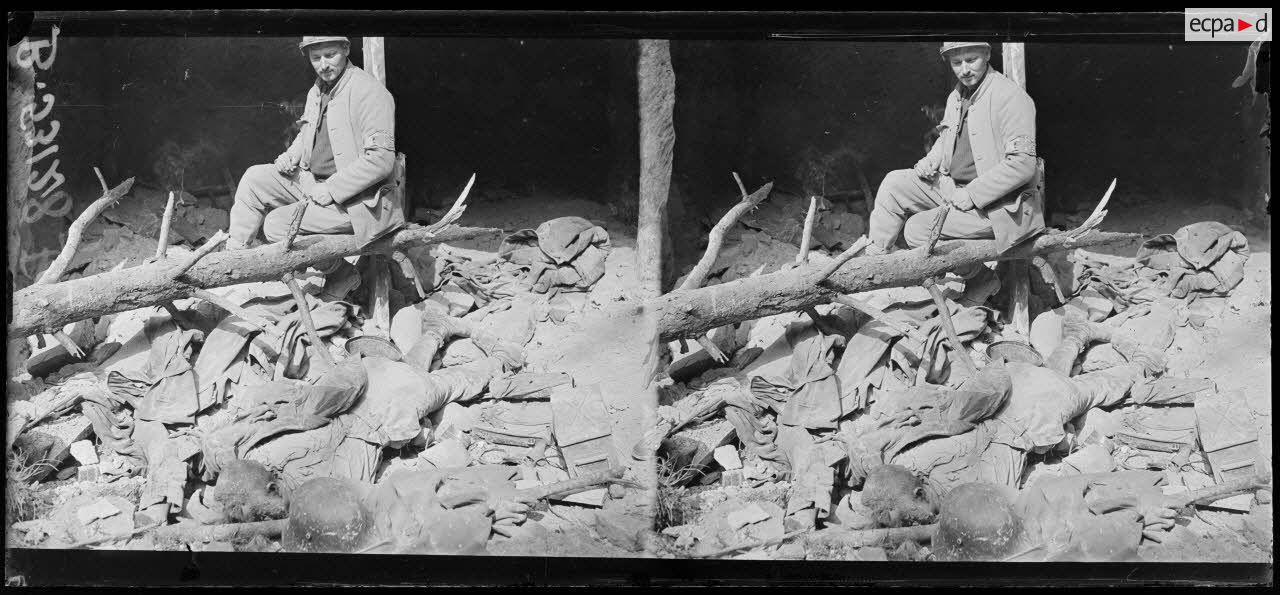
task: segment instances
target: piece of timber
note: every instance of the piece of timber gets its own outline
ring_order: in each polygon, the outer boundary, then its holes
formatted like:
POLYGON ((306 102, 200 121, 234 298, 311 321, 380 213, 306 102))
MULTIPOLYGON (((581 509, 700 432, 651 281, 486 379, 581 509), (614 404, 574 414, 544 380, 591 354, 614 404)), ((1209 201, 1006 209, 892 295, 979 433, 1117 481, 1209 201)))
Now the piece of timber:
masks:
POLYGON ((1128 243, 1140 240, 1140 234, 1104 232, 1093 230, 1075 239, 1059 233, 1042 236, 999 254, 993 240, 948 240, 939 243, 934 254, 925 257, 918 251, 904 251, 855 259, 837 271, 821 287, 813 281, 824 267, 812 265, 692 290, 678 290, 647 301, 644 306, 658 310, 661 341, 670 341, 699 334, 716 327, 782 313, 802 311, 807 307, 832 302, 836 295, 862 292, 882 288, 920 285, 927 277, 940 275, 959 266, 997 260, 1027 259, 1034 255, 1082 247, 1128 243))
POLYGON ((8 330, 11 337, 22 337, 38 332, 52 332, 71 322, 126 311, 190 297, 196 288, 214 288, 250 282, 279 280, 284 272, 303 268, 329 259, 361 254, 386 253, 416 245, 444 243, 500 234, 500 229, 449 226, 434 232, 427 226, 413 225, 362 247, 354 236, 308 236, 298 239, 293 249, 285 253, 277 243, 231 252, 216 252, 202 258, 178 280, 167 275, 173 263, 162 261, 47 285, 34 285, 15 292, 12 297, 13 318, 8 330))

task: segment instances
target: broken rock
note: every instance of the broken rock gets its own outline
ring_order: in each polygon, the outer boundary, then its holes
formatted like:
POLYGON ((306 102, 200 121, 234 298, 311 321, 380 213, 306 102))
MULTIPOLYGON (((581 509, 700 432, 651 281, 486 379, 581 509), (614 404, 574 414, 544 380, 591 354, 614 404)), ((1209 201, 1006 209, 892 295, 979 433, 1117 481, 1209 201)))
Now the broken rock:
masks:
POLYGON ((109 502, 105 498, 101 498, 92 504, 79 508, 76 513, 77 517, 83 525, 88 525, 97 520, 120 514, 121 510, 109 502))
POLYGON ((70 445, 70 455, 78 462, 82 465, 94 465, 98 463, 99 459, 92 441, 86 440, 81 440, 70 445))
POLYGON ((714 458, 725 470, 730 471, 741 469, 743 466, 737 450, 733 445, 725 445, 719 447, 714 450, 714 458))
POLYGON ((622 549, 633 552, 637 552, 643 549, 644 536, 651 526, 651 520, 641 515, 602 511, 597 511, 595 515, 594 529, 603 537, 612 544, 622 549))

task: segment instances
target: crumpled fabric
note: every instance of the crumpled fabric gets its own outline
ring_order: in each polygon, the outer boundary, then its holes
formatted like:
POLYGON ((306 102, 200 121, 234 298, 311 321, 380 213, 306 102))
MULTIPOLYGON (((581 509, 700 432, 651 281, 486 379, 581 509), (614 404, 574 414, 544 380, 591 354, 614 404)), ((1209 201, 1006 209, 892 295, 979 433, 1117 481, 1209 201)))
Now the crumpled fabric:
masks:
POLYGON ((1142 539, 1143 523, 1142 511, 1160 506, 1164 495, 1159 486, 1165 482, 1163 473, 1158 471, 1121 471, 1058 477, 1045 477, 1021 492, 1014 504, 1023 523, 1024 537, 1027 544, 1042 544, 1044 561, 1120 562, 1136 560, 1138 547, 1142 539))
POLYGON ((277 474, 284 486, 292 491, 310 479, 320 477, 346 478, 363 483, 372 483, 381 457, 382 447, 348 435, 353 421, 349 413, 340 415, 328 424, 316 429, 280 435, 248 451, 243 458, 259 462, 277 474))
POLYGON ((774 464, 777 480, 785 480, 790 477, 792 466, 784 451, 777 446, 776 441, 778 426, 773 417, 767 414, 767 407, 735 379, 725 379, 733 381, 734 390, 726 391, 724 395, 725 413, 726 418, 733 426, 747 453, 774 464))
POLYGON ((1006 362, 1007 380, 996 374, 983 374, 961 386, 961 395, 944 400, 932 409, 918 405, 927 401, 926 390, 896 396, 904 401, 878 404, 872 412, 890 411, 923 413, 918 427, 908 414, 886 415, 869 430, 846 439, 850 455, 851 483, 858 485, 869 470, 880 464, 898 464, 928 477, 944 490, 968 482, 979 481, 1015 487, 1019 485, 1029 452, 1044 452, 1061 443, 1067 434, 1063 425, 1094 407, 1116 405, 1124 398, 1133 384, 1144 377, 1141 366, 1131 364, 1070 378, 1047 369, 1019 362, 1006 362), (1009 391, 1002 408, 998 394, 1009 391))
POLYGON ((326 372, 312 385, 293 382, 274 381, 243 389, 238 400, 245 403, 244 410, 233 422, 206 435, 202 441, 204 473, 209 477, 216 476, 224 464, 242 457, 258 445, 280 434, 313 430, 326 425, 334 418, 350 409, 365 394, 368 381, 364 367, 358 361, 346 360, 326 372))
MULTIPOLYGON (((871 403, 871 387, 882 388, 883 384, 876 373, 886 365, 886 353, 890 354, 888 359, 904 370, 916 369, 922 355, 907 348, 907 344, 899 340, 903 335, 882 322, 873 320, 862 326, 849 341, 837 366, 837 375, 841 392, 840 400, 846 412, 865 410, 871 403)), ((916 304, 908 304, 894 310, 917 322, 920 332, 926 335, 927 341, 923 348, 932 363, 925 380, 938 384, 944 383, 949 374, 949 357, 942 357, 950 350, 936 305, 929 301, 916 304)), ((991 311, 983 307, 964 307, 949 301, 948 306, 953 308, 952 319, 958 335, 963 342, 974 339, 986 328, 991 311)))
MULTIPOLYGON (((926 341, 921 354, 909 353, 906 344, 899 342, 899 348, 890 352, 891 359, 900 369, 910 370, 921 361, 924 354, 928 354, 929 368, 926 373, 925 381, 937 384, 945 383, 949 379, 951 367, 950 362, 953 357, 948 355, 952 350, 936 306, 931 302, 926 310, 932 317, 920 322, 920 331, 926 335, 926 341)), ((992 310, 984 307, 967 307, 948 301, 948 306, 952 311, 952 321, 958 336, 962 342, 972 341, 986 329, 992 310)))
POLYGON ((534 292, 546 293, 555 287, 584 290, 595 284, 604 274, 606 260, 611 248, 607 231, 580 217, 569 216, 557 218, 543 223, 535 230, 520 230, 504 239, 499 249, 499 256, 513 263, 529 268, 528 279, 534 292))
POLYGON ((192 436, 171 435, 162 423, 155 421, 138 421, 133 428, 132 437, 137 446, 144 454, 146 461, 146 482, 141 492, 138 507, 141 512, 154 507, 160 509, 156 512, 166 518, 169 512, 182 506, 190 467, 190 459, 200 452, 200 446, 192 436))
POLYGON ((1069 378, 1051 370, 1019 362, 1006 362, 1012 381, 1012 390, 1008 403, 993 420, 998 427, 994 441, 1030 452, 1044 452, 1061 443, 1066 434, 1064 424, 1093 408, 1113 406, 1125 398, 1133 384, 1145 376, 1140 365, 1128 364, 1069 378))
POLYGON ((784 527, 789 531, 813 527, 815 519, 825 519, 830 515, 835 479, 834 468, 847 458, 847 454, 839 441, 831 440, 817 441, 805 430, 796 426, 783 426, 778 429, 777 443, 793 466, 792 483, 785 509, 784 527))
MULTIPOLYGON (((314 366, 312 365, 318 357, 314 355, 314 350, 328 348, 324 345, 316 346, 310 345, 310 338, 302 323, 300 313, 295 310, 283 319, 279 325, 283 338, 283 346, 280 350, 280 359, 288 363, 284 366, 283 375, 287 378, 305 378, 314 366)), ((345 326, 354 308, 352 304, 340 301, 326 302, 307 295, 308 305, 311 309, 310 313, 319 338, 324 339, 335 334, 345 326)))
POLYGON ((505 493, 514 494, 514 468, 498 476, 487 469, 468 468, 463 470, 443 471, 439 470, 397 471, 375 487, 364 500, 373 517, 373 527, 378 536, 390 542, 386 550, 397 553, 482 555, 492 530, 493 518, 489 500, 505 493), (454 497, 449 494, 470 493, 471 497, 454 497))
POLYGON ((1137 253, 1137 262, 1142 266, 1155 271, 1166 278, 1165 290, 1173 297, 1181 299, 1204 294, 1215 295, 1227 295, 1244 279, 1244 265, 1249 257, 1248 242, 1244 235, 1219 222, 1207 221, 1184 226, 1173 234, 1162 234, 1144 242, 1137 253))
POLYGON ((152 318, 143 329, 152 346, 147 361, 141 370, 124 370, 108 372, 108 384, 124 401, 137 403, 135 417, 140 420, 157 421, 168 424, 190 424, 194 422, 196 414, 212 405, 212 400, 201 400, 198 394, 195 374, 190 362, 194 342, 203 339, 203 333, 197 330, 179 330, 166 318, 152 318))
POLYGON ((782 425, 798 426, 813 430, 836 429, 837 420, 843 416, 840 399, 840 386, 833 367, 834 349, 845 340, 840 335, 824 335, 811 324, 792 324, 787 330, 786 339, 793 349, 790 365, 785 373, 776 376, 752 378, 752 394, 772 404, 779 413, 778 423, 782 425))
POLYGON ((134 424, 130 402, 110 390, 86 391, 83 395, 82 411, 93 427, 95 435, 102 445, 124 458, 131 474, 135 474, 146 468, 146 456, 142 449, 132 438, 134 424))
POLYGON ((969 379, 956 391, 932 385, 917 386, 907 390, 885 392, 874 408, 877 413, 911 424, 886 437, 881 448, 884 460, 892 460, 899 452, 923 440, 960 434, 973 430, 977 424, 992 417, 1005 406, 1012 388, 1011 376, 1003 365, 993 365, 981 370, 978 376, 969 379))

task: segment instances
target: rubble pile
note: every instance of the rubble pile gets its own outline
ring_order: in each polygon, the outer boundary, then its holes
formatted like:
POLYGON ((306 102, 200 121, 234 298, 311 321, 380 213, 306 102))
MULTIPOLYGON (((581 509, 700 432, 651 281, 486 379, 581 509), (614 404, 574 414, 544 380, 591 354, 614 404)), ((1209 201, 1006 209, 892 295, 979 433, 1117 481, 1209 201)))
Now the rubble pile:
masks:
MULTIPOLYGON (((1195 551, 1199 539, 1237 539, 1239 533, 1220 529, 1256 518, 1270 519, 1270 459, 1261 448, 1256 424, 1242 395, 1196 374, 1181 353, 1199 348, 1243 278, 1250 251, 1243 235, 1220 223, 1204 222, 1147 240, 1134 256, 1120 257, 1075 249, 1070 256, 1074 281, 1063 304, 1049 285, 1033 278, 1032 323, 1025 337, 1014 330, 997 275, 979 275, 983 288, 952 275, 938 282, 951 320, 944 321, 937 301, 922 287, 877 290, 807 313, 783 314, 714 330, 708 338, 726 356, 721 361, 693 341, 670 343, 672 360, 661 379, 660 419, 647 437, 655 452, 659 477, 655 552, 668 557, 771 559, 1112 561, 1169 558, 1158 553, 1172 542, 1195 551), (965 353, 956 352, 942 327, 952 325, 965 353), (976 374, 961 365, 965 356, 975 362, 976 374)), ((708 284, 773 264, 767 256, 731 246, 722 251, 708 284)), ((745 230, 737 246, 755 243, 757 232, 745 230)), ((1269 557, 1270 535, 1259 542, 1269 557)))
MULTIPOLYGON (((421 294, 404 282, 386 337, 378 336, 361 304, 369 282, 341 296, 325 291, 323 274, 297 275, 302 301, 282 282, 249 283, 210 290, 239 312, 195 298, 78 323, 66 330, 85 353, 75 356, 51 335, 29 340, 27 366, 10 380, 9 453, 10 505, 7 520, 10 543, 43 548, 79 547, 261 551, 420 553, 479 553, 538 524, 557 520, 550 505, 594 511, 598 535, 616 551, 639 551, 645 526, 633 526, 637 475, 613 447, 613 415, 597 385, 584 385, 536 354, 539 332, 572 323, 590 304, 592 287, 604 276, 611 248, 608 231, 580 217, 563 217, 508 236, 496 253, 439 245, 438 250, 409 250, 408 259, 421 294)), ((86 243, 135 232, 148 223, 118 209, 86 243)), ((116 253, 89 248, 86 273, 116 253)), ((201 234, 173 226, 180 238, 201 234)))

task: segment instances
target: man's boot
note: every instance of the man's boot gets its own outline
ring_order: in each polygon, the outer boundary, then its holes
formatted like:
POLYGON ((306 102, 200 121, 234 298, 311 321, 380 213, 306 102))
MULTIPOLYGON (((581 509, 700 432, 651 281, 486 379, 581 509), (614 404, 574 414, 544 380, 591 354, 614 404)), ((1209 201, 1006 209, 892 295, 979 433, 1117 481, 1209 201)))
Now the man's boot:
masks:
POLYGON ((1001 284, 998 274, 989 267, 979 264, 969 268, 962 268, 954 271, 965 279, 965 286, 963 294, 958 302, 962 305, 968 307, 975 307, 984 305, 990 297, 1000 290, 1001 284))
POLYGON ((338 258, 317 270, 325 275, 325 282, 322 292, 319 297, 323 301, 329 302, 344 300, 348 294, 360 286, 362 280, 358 269, 344 259, 338 258))

